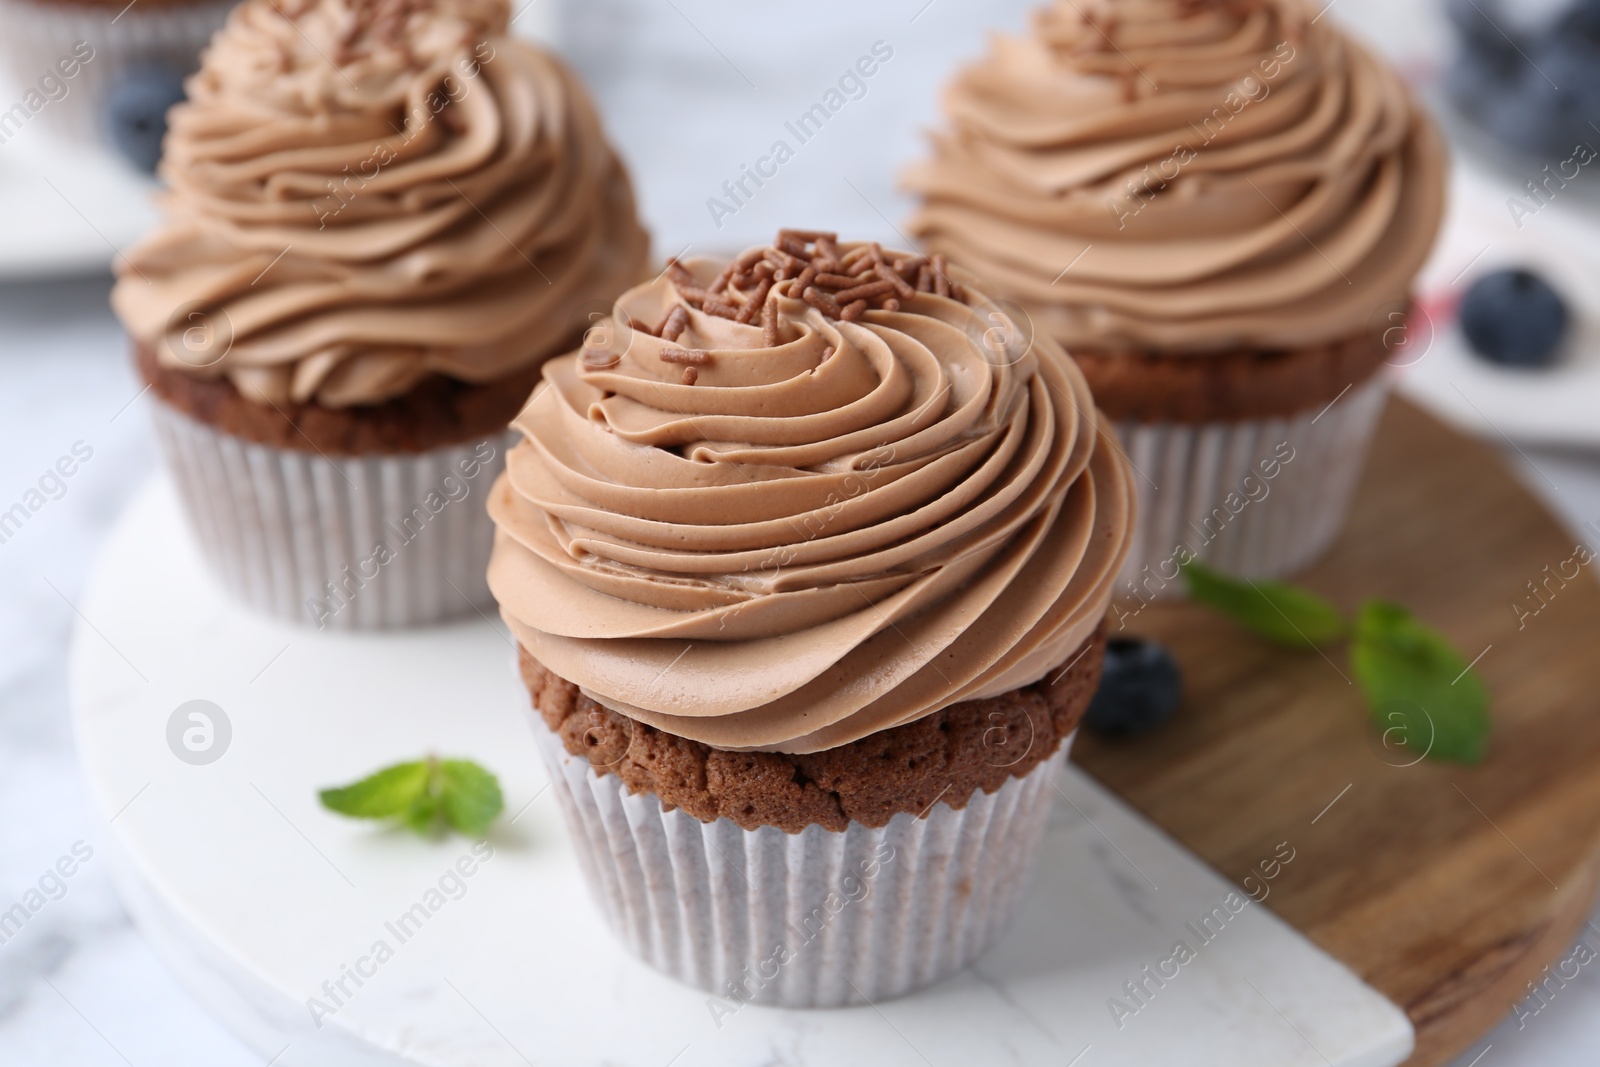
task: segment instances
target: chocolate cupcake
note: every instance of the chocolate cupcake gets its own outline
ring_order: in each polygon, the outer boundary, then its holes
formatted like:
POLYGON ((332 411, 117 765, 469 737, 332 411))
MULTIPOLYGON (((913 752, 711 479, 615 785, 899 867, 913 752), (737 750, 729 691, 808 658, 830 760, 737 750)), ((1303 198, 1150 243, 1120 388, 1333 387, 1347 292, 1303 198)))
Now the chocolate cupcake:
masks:
POLYGON ((1071 735, 1098 681, 1103 618, 1132 533, 1132 476, 1101 425, 1082 375, 1052 340, 1030 344, 961 273, 919 257, 792 230, 730 262, 688 261, 622 296, 608 328, 591 330, 583 350, 546 364, 543 383, 514 425, 523 434, 489 500, 498 530, 489 583, 518 642, 540 742, 596 895, 623 941, 667 974, 738 1001, 825 1007, 895 996, 942 978, 977 957, 1008 925, 1037 849, 1071 735))
POLYGON ((203 551, 230 590, 263 611, 319 626, 366 627, 419 624, 469 612, 488 599, 483 577, 493 533, 480 500, 503 463, 508 423, 527 398, 545 358, 576 345, 591 316, 647 273, 648 239, 637 222, 631 186, 581 85, 555 58, 508 36, 504 0, 247 1, 232 14, 173 116, 163 169, 169 185, 164 226, 121 261, 113 302, 133 337, 140 369, 154 396, 157 427, 203 551))
POLYGON ((925 202, 910 224, 927 245, 968 265, 1075 356, 1140 476, 1141 520, 1123 591, 1145 596, 1173 588, 1179 563, 1194 556, 1245 576, 1293 573, 1323 553, 1341 528, 1387 389, 1383 366, 1406 340, 1409 290, 1440 228, 1446 157, 1439 136, 1397 75, 1304 0, 1084 0, 1050 5, 1036 14, 1031 36, 997 39, 988 57, 956 78, 945 100, 952 129, 937 137, 934 158, 907 176, 925 202))

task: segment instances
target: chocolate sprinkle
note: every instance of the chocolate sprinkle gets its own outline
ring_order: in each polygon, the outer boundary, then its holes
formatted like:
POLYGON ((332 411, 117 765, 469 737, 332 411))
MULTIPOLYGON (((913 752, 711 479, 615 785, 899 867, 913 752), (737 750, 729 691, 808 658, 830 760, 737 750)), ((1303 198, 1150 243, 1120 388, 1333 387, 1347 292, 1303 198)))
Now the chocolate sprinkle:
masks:
MULTIPOLYGON (((841 252, 835 233, 784 228, 771 246, 749 250, 727 265, 709 286, 702 287, 692 272, 674 257, 665 269, 682 302, 667 310, 655 334, 668 342, 676 341, 688 327, 690 308, 750 326, 759 321, 767 348, 784 343, 779 297, 801 300, 832 320, 854 322, 873 309, 896 312, 920 293, 967 302, 964 288, 950 278, 944 257, 906 256, 890 261, 876 241, 841 252)), ((660 357, 667 362, 686 365, 685 383, 692 384, 688 370, 710 363, 708 353, 667 350, 660 357)))
POLYGON ((764 341, 767 348, 777 348, 781 343, 781 334, 779 326, 778 307, 776 301, 770 300, 764 303, 762 310, 764 341))
POLYGON ((711 353, 701 350, 664 349, 659 354, 659 358, 666 363, 693 367, 708 366, 712 361, 711 353))
POLYGON ((895 287, 888 281, 880 280, 845 290, 835 294, 835 299, 841 304, 849 304, 859 300, 864 300, 884 295, 895 291, 895 287))
POLYGON ((821 311, 827 316, 834 319, 839 319, 842 313, 840 307, 832 297, 813 286, 805 288, 802 294, 802 300, 821 311))
POLYGON ((688 325, 688 311, 681 305, 674 305, 668 314, 658 334, 662 339, 670 342, 675 341, 688 325))

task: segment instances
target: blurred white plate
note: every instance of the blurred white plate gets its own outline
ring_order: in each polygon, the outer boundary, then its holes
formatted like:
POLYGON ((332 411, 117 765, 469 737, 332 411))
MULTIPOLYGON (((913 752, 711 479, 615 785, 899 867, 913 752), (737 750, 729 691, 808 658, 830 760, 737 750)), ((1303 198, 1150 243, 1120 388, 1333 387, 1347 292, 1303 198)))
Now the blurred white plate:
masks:
MULTIPOLYGON (((1458 155, 1445 231, 1419 286, 1426 307, 1432 312, 1434 336, 1426 355, 1401 372, 1400 389, 1466 431, 1498 440, 1508 438, 1532 444, 1572 447, 1600 447, 1600 250, 1600 217, 1593 200, 1570 188, 1533 214, 1521 216, 1519 229, 1507 199, 1530 200, 1513 182, 1458 155), (1471 353, 1455 322, 1453 307, 1471 283, 1488 271, 1513 266, 1530 267, 1542 275, 1565 297, 1574 319, 1560 363, 1546 371, 1498 368, 1471 353)), ((1583 170, 1600 169, 1599 159, 1583 170)))
POLYGON ((18 281, 107 270, 116 251, 136 241, 156 219, 151 197, 159 186, 123 162, 108 149, 83 147, 53 138, 46 131, 28 129, 0 148, 0 204, 6 220, 4 236, 0 240, 0 281, 18 281))
MULTIPOLYGON (((0 208, 6 223, 0 238, 0 283, 102 272, 109 269, 117 253, 142 237, 158 220, 151 198, 161 188, 153 179, 135 170, 107 147, 80 144, 52 134, 43 120, 24 127, 14 138, 0 145, 0 208)), ((558 23, 558 0, 517 0, 513 32, 520 37, 549 41, 555 37, 558 23)))

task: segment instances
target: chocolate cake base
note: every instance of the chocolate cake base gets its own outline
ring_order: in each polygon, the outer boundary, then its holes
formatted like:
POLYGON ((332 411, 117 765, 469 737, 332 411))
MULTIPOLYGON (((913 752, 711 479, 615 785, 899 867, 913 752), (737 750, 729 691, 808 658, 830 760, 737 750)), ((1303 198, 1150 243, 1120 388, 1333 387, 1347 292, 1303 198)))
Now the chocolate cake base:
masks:
POLYGON ((160 365, 151 347, 135 344, 135 355, 141 375, 163 401, 202 423, 244 440, 283 449, 337 455, 382 455, 418 453, 492 436, 505 428, 526 403, 540 379, 541 367, 536 364, 500 381, 474 385, 434 374, 403 395, 378 405, 331 409, 314 403, 271 405, 247 399, 226 378, 206 379, 160 365))
POLYGON ((570 754, 586 759, 597 773, 618 775, 631 793, 654 793, 667 811, 680 808, 706 824, 726 817, 748 831, 768 825, 796 834, 812 823, 839 832, 855 821, 877 829, 900 813, 924 814, 937 801, 960 811, 977 792, 993 793, 1012 777, 1023 777, 1057 750, 1079 723, 1099 683, 1105 640, 1103 626, 1067 663, 1036 684, 985 700, 962 702, 918 720, 825 752, 802 754, 721 750, 670 734, 603 707, 519 648, 519 667, 538 713, 570 754))
POLYGON ((1377 332, 1365 332, 1337 343, 1291 350, 1243 350, 1189 355, 1076 347, 1069 350, 1086 376, 1098 406, 1114 421, 1185 423, 1226 422, 1283 417, 1327 405, 1349 388, 1369 380, 1395 353, 1377 332))

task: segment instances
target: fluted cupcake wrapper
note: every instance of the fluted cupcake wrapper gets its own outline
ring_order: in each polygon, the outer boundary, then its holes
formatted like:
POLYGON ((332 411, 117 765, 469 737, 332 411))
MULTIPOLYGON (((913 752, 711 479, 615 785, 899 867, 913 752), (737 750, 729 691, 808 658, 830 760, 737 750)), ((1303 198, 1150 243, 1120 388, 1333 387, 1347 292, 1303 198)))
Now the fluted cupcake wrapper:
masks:
POLYGON ((1116 424, 1116 433, 1134 468, 1139 494, 1139 513, 1132 550, 1116 585, 1117 596, 1151 600, 1178 596, 1184 587, 1176 569, 1186 551, 1201 561, 1228 574, 1250 578, 1282 578, 1308 567, 1329 549, 1343 527, 1390 385, 1382 373, 1351 388, 1328 407, 1285 418, 1190 424, 1125 421, 1116 424))
POLYGON ((877 830, 854 821, 843 832, 812 825, 797 835, 769 826, 747 831, 726 817, 708 825, 681 810, 665 811, 654 794, 629 794, 618 776, 597 774, 586 760, 571 755, 535 712, 533 727, 573 836, 587 880, 612 929, 633 953, 670 977, 713 994, 707 1005, 719 1020, 748 1003, 795 1008, 823 1008, 882 1001, 937 982, 972 962, 996 941, 1015 917, 1037 855, 1071 737, 1054 756, 990 794, 978 792, 961 811, 937 801, 923 817, 903 812, 877 830))
POLYGON ((235 0, 183 3, 171 6, 74 4, 65 0, 0 0, 0 54, 16 91, 39 90, 46 102, 35 119, 54 133, 88 141, 103 141, 107 126, 105 112, 111 87, 132 68, 157 67, 183 76, 197 69, 199 54, 225 20, 235 0), (93 56, 70 78, 64 78, 55 64, 65 58, 82 59, 73 49, 82 41, 93 47, 93 56), (66 87, 65 95, 55 100, 39 84, 50 75, 66 87))
POLYGON ((510 433, 411 455, 331 457, 253 443, 201 423, 157 399, 154 406, 157 433, 203 556, 229 593, 258 611, 317 628, 370 629, 424 625, 487 609, 493 602, 484 578, 494 536, 484 501, 514 438, 510 433))

